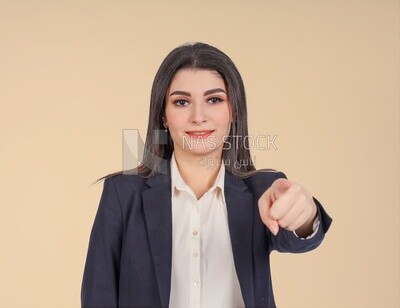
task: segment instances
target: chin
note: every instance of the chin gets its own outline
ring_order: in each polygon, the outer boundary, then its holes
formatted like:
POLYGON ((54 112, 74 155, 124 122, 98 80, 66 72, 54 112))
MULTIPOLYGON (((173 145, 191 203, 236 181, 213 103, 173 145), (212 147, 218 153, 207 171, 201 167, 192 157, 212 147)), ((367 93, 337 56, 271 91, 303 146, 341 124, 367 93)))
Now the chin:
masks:
POLYGON ((213 148, 215 147, 209 148, 199 147, 195 149, 185 149, 184 152, 196 156, 206 156, 210 155, 217 156, 219 147, 213 148))

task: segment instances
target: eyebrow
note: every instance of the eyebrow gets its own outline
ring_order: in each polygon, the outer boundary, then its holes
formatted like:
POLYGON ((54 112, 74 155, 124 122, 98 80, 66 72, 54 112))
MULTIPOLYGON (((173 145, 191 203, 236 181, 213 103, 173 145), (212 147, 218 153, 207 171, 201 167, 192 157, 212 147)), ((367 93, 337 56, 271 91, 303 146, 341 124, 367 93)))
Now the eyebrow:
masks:
MULTIPOLYGON (((226 95, 226 91, 220 88, 214 88, 216 89, 211 89, 204 92, 203 95, 205 96, 216 93, 221 92, 225 93, 226 95)), ((191 94, 189 92, 185 91, 182 91, 178 90, 171 93, 170 96, 175 95, 183 95, 191 97, 191 94)))

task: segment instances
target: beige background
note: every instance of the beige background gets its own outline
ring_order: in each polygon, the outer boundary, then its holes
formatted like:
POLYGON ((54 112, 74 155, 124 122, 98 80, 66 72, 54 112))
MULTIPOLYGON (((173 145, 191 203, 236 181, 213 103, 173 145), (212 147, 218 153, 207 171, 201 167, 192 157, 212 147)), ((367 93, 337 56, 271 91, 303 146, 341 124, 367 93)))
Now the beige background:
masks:
POLYGON ((151 83, 161 61, 172 48, 189 41, 205 41, 221 49, 234 60, 242 74, 247 91, 251 134, 277 134, 277 150, 254 151, 257 167, 272 167, 284 171, 288 177, 309 189, 322 202, 335 221, 320 248, 305 255, 272 254, 272 272, 277 304, 281 307, 399 307, 399 1, 261 1, 147 1, 10 1, 0 0, 0 140, 1 200, 0 307, 80 307, 80 288, 89 235, 103 185, 89 186, 95 179, 122 168, 122 129, 137 128, 145 136, 151 83))

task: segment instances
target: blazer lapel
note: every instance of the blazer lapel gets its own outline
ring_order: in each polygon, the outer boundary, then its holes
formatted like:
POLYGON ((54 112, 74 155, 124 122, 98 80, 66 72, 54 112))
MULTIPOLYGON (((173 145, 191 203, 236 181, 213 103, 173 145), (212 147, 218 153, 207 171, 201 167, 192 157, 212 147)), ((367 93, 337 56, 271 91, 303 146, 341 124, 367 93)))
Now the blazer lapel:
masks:
POLYGON ((162 307, 168 307, 169 304, 171 281, 172 247, 172 224, 170 175, 159 174, 148 179, 146 183, 151 188, 142 192, 144 212, 150 246, 159 290, 162 307))
MULTIPOLYGON (((171 283, 172 249, 172 222, 171 189, 170 171, 168 166, 168 174, 158 174, 148 179, 146 183, 150 188, 142 193, 144 213, 146 222, 147 230, 160 296, 162 307, 168 307, 169 303, 171 283)), ((246 306, 254 307, 253 255, 252 257, 253 245, 253 195, 248 189, 244 181, 236 178, 226 171, 224 189, 227 208, 229 229, 235 266, 243 297, 246 306)))
POLYGON ((253 268, 253 195, 248 188, 244 181, 236 178, 227 171, 225 173, 225 195, 227 207, 228 219, 233 254, 235 266, 243 297, 246 307, 254 307, 254 291, 253 268))

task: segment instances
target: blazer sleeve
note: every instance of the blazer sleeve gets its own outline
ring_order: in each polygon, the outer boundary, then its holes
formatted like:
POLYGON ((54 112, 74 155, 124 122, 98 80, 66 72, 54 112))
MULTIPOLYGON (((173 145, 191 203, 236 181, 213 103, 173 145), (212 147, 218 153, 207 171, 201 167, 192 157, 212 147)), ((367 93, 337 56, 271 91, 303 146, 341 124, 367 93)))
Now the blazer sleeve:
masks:
MULTIPOLYGON (((276 236, 274 235, 267 229, 267 233, 269 240, 269 251, 276 250, 280 252, 301 253, 306 252, 312 250, 316 248, 320 245, 324 238, 325 234, 328 230, 332 222, 332 218, 328 215, 323 207, 319 201, 314 197, 312 197, 317 207, 318 216, 320 221, 320 224, 317 233, 313 237, 308 239, 304 239, 297 237, 294 233, 283 228, 279 228, 279 230, 276 236)), ((277 172, 276 178, 287 178, 285 174, 281 172, 277 172)))
POLYGON ((104 180, 103 190, 97 211, 91 231, 88 248, 81 289, 81 303, 82 307, 118 307, 118 288, 122 234, 122 213, 113 177, 104 180))

